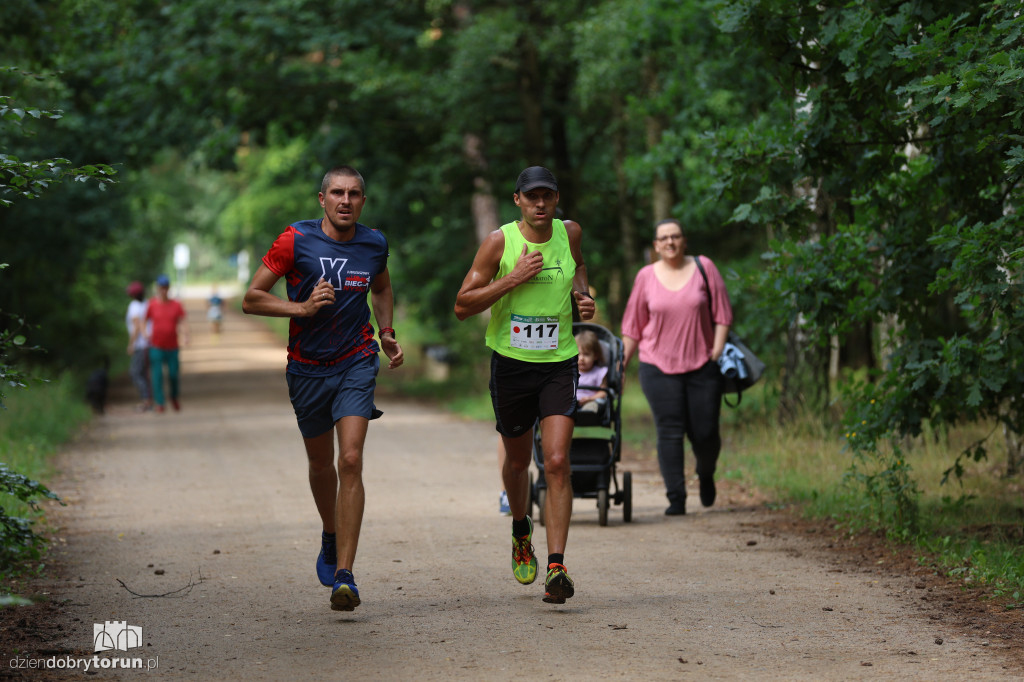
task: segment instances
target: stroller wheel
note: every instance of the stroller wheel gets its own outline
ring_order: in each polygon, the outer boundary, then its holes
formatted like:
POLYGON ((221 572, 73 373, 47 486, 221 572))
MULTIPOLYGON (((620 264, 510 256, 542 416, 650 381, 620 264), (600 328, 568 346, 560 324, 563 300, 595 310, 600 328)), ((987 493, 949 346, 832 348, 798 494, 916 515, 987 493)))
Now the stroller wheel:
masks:
POLYGON ((632 518, 632 495, 631 472, 623 472, 623 487, 622 491, 623 497, 623 518, 625 523, 631 522, 632 518))
POLYGON ((607 488, 605 488, 597 491, 597 503, 599 518, 599 526, 607 526, 608 520, 609 497, 607 488))

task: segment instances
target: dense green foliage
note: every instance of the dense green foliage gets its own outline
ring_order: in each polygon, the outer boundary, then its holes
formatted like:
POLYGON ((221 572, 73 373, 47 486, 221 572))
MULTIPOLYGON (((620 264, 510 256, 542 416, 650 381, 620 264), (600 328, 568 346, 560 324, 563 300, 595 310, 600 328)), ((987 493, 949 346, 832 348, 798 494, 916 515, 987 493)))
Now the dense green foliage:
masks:
POLYGON ((45 545, 39 531, 34 525, 44 513, 40 502, 58 498, 37 481, 48 481, 54 473, 50 458, 93 416, 91 410, 81 399, 81 383, 69 373, 63 373, 50 381, 13 394, 5 409, 0 410, 0 464, 3 469, 0 485, 0 576, 6 579, 27 569, 36 569, 41 566, 45 545))
MULTIPOLYGON (((14 471, 5 463, 13 458, 9 451, 14 443, 6 437, 0 451, 4 459, 0 461, 0 574, 6 574, 20 562, 38 557, 46 541, 32 528, 32 519, 11 513, 13 500, 38 512, 38 498, 59 499, 57 495, 25 474, 14 471)), ((16 198, 36 198, 52 184, 71 179, 78 181, 97 180, 101 189, 112 180, 113 169, 105 165, 91 165, 74 168, 67 159, 23 160, 2 150, 0 154, 0 207, 10 207, 16 198)), ((0 307, 0 409, 6 410, 7 389, 26 387, 27 375, 23 357, 17 357, 27 351, 42 350, 37 346, 29 346, 23 331, 29 325, 21 314, 0 307)), ((10 96, 0 96, 0 120, 6 124, 6 129, 20 132, 24 117, 39 119, 60 119, 58 112, 39 109, 23 109, 13 105, 10 96)), ((0 606, 21 603, 16 597, 2 595, 0 606)), ((70 415, 62 410, 61 416, 65 424, 71 424, 70 415)), ((6 263, 0 263, 0 273, 10 266, 6 263)), ((13 255, 4 251, 4 258, 13 255)))
MULTIPOLYGON (((2 48, 0 63, 20 70, 0 74, 0 95, 64 113, 59 121, 32 118, 39 134, 27 138, 0 127, 0 150, 10 158, 68 159, 72 166, 103 163, 121 168, 123 181, 109 192, 79 182, 0 210, 0 253, 7 263, 0 310, 17 301, 54 366, 87 365, 122 344, 123 284, 132 279, 150 280, 162 269, 172 240, 199 240, 226 255, 248 250, 254 263, 288 222, 317 215, 316 189, 327 165, 351 162, 368 180, 365 222, 383 230, 392 242, 392 274, 400 307, 424 323, 423 341, 449 344, 471 362, 470 325, 457 325, 450 307, 482 233, 515 216, 510 196, 517 172, 528 164, 546 164, 560 177, 563 211, 583 225, 588 267, 606 323, 615 329, 634 273, 644 260, 653 221, 672 213, 683 220, 692 250, 712 256, 726 275, 741 332, 770 363, 770 390, 784 422, 809 409, 829 422, 841 414, 851 451, 865 463, 855 474, 886 512, 881 521, 911 530, 916 517, 915 490, 903 453, 923 429, 998 419, 1014 434, 1024 432, 1024 322, 1021 305, 1021 193, 1024 20, 1011 2, 932 1, 622 0, 512 3, 505 0, 306 0, 145 2, 138 0, 9 0, 0 7, 0 21, 11 38, 2 48)), ((983 443, 963 451, 966 458, 985 455, 983 443)))
MULTIPOLYGON (((753 128, 734 141, 734 171, 740 178, 759 177, 763 186, 756 200, 737 206, 734 218, 771 226, 775 234, 761 288, 763 309, 774 316, 784 311, 787 323, 822 348, 834 337, 842 343, 866 328, 876 339, 879 359, 866 362, 867 377, 843 384, 847 437, 855 453, 882 458, 882 471, 862 475, 869 492, 894 503, 891 519, 899 528, 914 527, 914 487, 906 467, 901 438, 919 436, 926 423, 936 428, 983 420, 1001 420, 1014 434, 1024 432, 1024 410, 1019 393, 1024 383, 1024 336, 1022 219, 1020 215, 1024 52, 1019 7, 997 2, 816 3, 796 12, 789 2, 745 1, 724 4, 723 27, 741 36, 764 57, 765 68, 789 88, 790 118, 784 125, 775 119, 768 128, 753 128)), ((981 442, 963 454, 979 459, 986 453, 981 442)))
MULTIPOLYGON (((33 328, 32 342, 48 350, 44 360, 59 367, 97 364, 113 348, 113 321, 119 322, 115 312, 122 304, 109 294, 114 281, 123 292, 119 269, 136 260, 142 242, 115 215, 123 212, 124 191, 112 183, 116 170, 110 165, 98 161, 109 157, 87 155, 76 132, 80 118, 63 109, 70 104, 59 77, 30 71, 37 65, 31 62, 0 71, 0 232, 0 261, 12 266, 0 273, 0 310, 6 313, 2 323, 9 335, 23 336, 14 329, 33 328)), ((149 258, 151 263, 160 257, 159 251, 149 258)))
MULTIPOLYGON (((8 514, 4 507, 0 507, 0 574, 6 573, 10 567, 27 558, 37 557, 41 548, 46 542, 31 528, 31 520, 27 518, 8 514)), ((44 486, 22 474, 11 471, 4 463, 0 461, 0 494, 11 496, 34 509, 38 509, 38 498, 60 499, 56 495, 44 486)))

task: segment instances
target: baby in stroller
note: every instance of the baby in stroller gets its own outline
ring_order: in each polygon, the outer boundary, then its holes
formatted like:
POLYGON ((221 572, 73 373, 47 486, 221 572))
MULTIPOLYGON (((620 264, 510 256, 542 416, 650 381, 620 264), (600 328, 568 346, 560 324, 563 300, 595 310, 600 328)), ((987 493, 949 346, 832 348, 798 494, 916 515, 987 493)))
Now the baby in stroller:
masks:
MULTIPOLYGON (((623 346, 621 341, 605 328, 593 323, 577 322, 572 325, 579 356, 578 362, 577 405, 574 425, 585 429, 574 430, 569 454, 573 497, 596 499, 599 525, 607 526, 609 504, 622 505, 624 522, 632 521, 632 489, 630 472, 622 472, 622 483, 620 487, 616 468, 621 456, 621 392, 623 365, 623 346)), ((539 429, 534 429, 534 462, 538 471, 536 483, 531 483, 531 504, 537 504, 537 519, 543 526, 547 489, 544 473, 542 439, 539 429)))
POLYGON ((608 366, 606 362, 604 350, 597 334, 588 330, 582 330, 575 337, 578 348, 578 358, 579 380, 577 390, 577 411, 582 412, 599 413, 607 402, 607 391, 600 389, 607 389, 608 366))

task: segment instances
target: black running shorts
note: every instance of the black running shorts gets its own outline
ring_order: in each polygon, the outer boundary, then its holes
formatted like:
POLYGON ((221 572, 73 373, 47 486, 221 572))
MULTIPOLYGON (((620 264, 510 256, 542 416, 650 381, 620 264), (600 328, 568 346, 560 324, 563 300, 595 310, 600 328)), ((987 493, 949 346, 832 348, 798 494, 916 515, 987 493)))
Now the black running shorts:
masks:
POLYGON ((573 417, 576 406, 576 390, 578 383, 578 361, 576 356, 563 361, 534 363, 513 359, 493 352, 491 362, 490 391, 496 422, 496 430, 506 437, 514 438, 529 432, 537 420, 554 415, 573 417))

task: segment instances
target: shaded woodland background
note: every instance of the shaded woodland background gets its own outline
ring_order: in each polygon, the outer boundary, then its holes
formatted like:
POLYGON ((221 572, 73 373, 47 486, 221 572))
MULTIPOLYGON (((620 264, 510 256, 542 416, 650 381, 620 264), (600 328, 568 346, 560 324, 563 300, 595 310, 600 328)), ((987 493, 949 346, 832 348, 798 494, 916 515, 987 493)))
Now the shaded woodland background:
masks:
POLYGON ((1024 425, 1024 307, 1022 301, 1021 173, 1024 168, 1024 21, 1016 3, 951 1, 611 0, 558 2, 354 0, 175 0, 6 0, 0 7, 0 200, 0 308, 5 326, 0 368, 83 372, 123 353, 124 286, 168 270, 172 244, 190 243, 196 278, 233 278, 236 253, 257 260, 288 222, 319 215, 316 192, 326 167, 347 162, 364 172, 369 200, 362 219, 390 237, 392 277, 404 323, 416 325, 425 344, 445 344, 464 365, 476 362, 478 333, 458 326, 450 308, 481 236, 516 215, 511 199, 515 177, 526 165, 546 165, 560 178, 563 213, 583 225, 588 269, 606 324, 615 331, 634 275, 644 261, 656 219, 679 217, 693 251, 711 256, 726 276, 740 333, 768 363, 772 417, 785 425, 809 414, 843 433, 854 456, 879 458, 888 477, 873 481, 896 496, 906 479, 900 448, 924 431, 977 422, 994 424, 993 436, 952 457, 951 473, 1004 439, 1008 475, 1020 471, 1024 425), (56 185, 51 170, 88 169, 56 185), (116 171, 114 185, 95 182, 104 164, 116 171), (40 170, 32 160, 65 159, 40 170))

